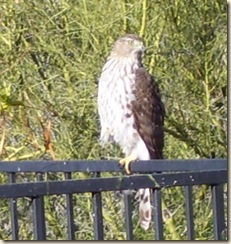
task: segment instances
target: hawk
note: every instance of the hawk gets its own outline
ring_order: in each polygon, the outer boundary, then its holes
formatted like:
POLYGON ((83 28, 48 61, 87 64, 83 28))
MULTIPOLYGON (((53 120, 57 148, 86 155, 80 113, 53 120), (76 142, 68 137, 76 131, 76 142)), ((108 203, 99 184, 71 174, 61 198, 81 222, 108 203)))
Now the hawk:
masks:
MULTIPOLYGON (((100 139, 103 144, 112 141, 116 142, 121 148, 125 156, 119 163, 124 166, 126 173, 130 174, 129 165, 132 161, 138 160, 163 159, 164 133, 164 128, 163 130, 165 111, 164 106, 162 102, 158 86, 153 77, 146 70, 142 62, 142 57, 144 50, 143 40, 138 35, 132 34, 126 34, 115 42, 100 75, 98 87, 98 111, 100 119, 101 129, 100 139)), ((146 230, 148 229, 151 221, 151 212, 150 189, 138 189, 139 199, 139 219, 141 227, 146 230)))

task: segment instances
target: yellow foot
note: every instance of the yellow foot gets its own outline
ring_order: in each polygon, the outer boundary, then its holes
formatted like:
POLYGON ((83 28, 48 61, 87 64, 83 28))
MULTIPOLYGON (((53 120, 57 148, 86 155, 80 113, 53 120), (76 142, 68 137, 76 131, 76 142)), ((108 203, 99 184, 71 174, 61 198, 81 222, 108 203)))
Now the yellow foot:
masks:
POLYGON ((119 161, 119 164, 123 166, 124 166, 125 170, 126 173, 129 174, 131 173, 129 169, 129 167, 130 163, 136 160, 138 160, 136 159, 138 158, 133 155, 129 155, 129 156, 124 158, 119 161))

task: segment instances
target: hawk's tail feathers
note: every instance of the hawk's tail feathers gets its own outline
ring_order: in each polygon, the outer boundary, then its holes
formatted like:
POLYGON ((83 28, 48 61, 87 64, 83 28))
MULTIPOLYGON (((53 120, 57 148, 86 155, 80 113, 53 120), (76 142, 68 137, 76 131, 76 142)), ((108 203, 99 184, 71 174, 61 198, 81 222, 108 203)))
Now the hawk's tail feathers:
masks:
POLYGON ((151 209, 150 194, 150 189, 148 188, 144 189, 139 189, 138 193, 139 195, 139 219, 141 227, 145 230, 147 230, 149 227, 151 220, 152 213, 151 209))

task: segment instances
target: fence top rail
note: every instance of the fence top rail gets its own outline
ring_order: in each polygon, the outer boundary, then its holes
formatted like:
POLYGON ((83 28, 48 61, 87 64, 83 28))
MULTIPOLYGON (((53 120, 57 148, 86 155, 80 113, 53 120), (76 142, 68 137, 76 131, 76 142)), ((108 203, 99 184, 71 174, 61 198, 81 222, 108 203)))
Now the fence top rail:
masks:
POLYGON ((200 172, 183 172, 171 174, 154 174, 123 176, 99 178, 63 180, 64 181, 41 181, 22 183, 12 183, 0 185, 0 198, 25 197, 33 197, 47 195, 54 195, 90 192, 115 191, 130 189, 148 188, 159 189, 164 187, 168 187, 200 185, 204 184, 209 185, 216 185, 228 183, 227 182, 228 175, 226 170, 219 170, 221 171, 214 170, 216 171, 200 172))
MULTIPOLYGON (((16 173, 19 172, 124 172, 124 169, 119 166, 118 161, 112 160, 74 160, 52 161, 41 161, 35 160, 33 161, 0 161, 0 172, 16 173)), ((227 170, 227 159, 189 159, 185 160, 181 159, 173 160, 168 160, 164 159, 162 160, 158 160, 140 161, 134 162, 130 164, 132 173, 159 172, 189 171, 199 171, 222 170, 227 170)))

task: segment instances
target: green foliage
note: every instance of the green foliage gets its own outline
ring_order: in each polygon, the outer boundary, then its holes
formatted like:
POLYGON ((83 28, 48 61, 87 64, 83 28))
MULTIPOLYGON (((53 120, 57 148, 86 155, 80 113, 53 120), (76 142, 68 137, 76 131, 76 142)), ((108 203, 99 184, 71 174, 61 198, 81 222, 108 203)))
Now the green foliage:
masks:
MULTIPOLYGON (((167 112, 166 121, 165 154, 166 158, 194 158, 227 157, 227 122, 226 21, 226 1, 190 1, 184 0, 150 1, 146 0, 92 1, 81 0, 37 1, 3 1, 1 2, 0 19, 0 73, 1 77, 0 86, 0 156, 1 160, 41 159, 84 159, 119 158, 123 155, 117 146, 101 148, 98 141, 99 135, 99 126, 96 103, 97 91, 97 79, 113 42, 124 33, 137 33, 143 37, 148 48, 144 60, 146 67, 156 78, 160 86, 167 112)), ((186 239, 186 224, 184 209, 179 207, 183 200, 182 190, 167 189, 163 192, 166 208, 171 213, 165 221, 166 239, 186 239)), ((125 239, 122 217, 122 199, 114 193, 103 193, 106 239, 125 239)), ((65 239, 65 202, 62 196, 45 197, 47 226, 49 235, 48 239, 65 239)), ((93 238, 91 208, 91 195, 85 194, 74 197, 77 230, 75 238, 89 240, 93 238)), ((212 239, 211 220, 211 196, 205 188, 202 197, 196 193, 195 207, 197 239, 212 239)), ((28 200, 20 199, 18 204, 21 211, 20 234, 23 239, 33 239, 31 223, 31 214, 28 200)), ((0 218, 4 224, 0 228, 0 238, 10 239, 9 215, 7 201, 1 201, 0 218)), ((135 239, 153 239, 151 230, 145 233, 137 224, 135 228, 135 239)), ((4 175, 0 175, 1 184, 7 180, 4 175)), ((85 178, 87 174, 76 174, 75 177, 85 178)), ((134 211, 133 218, 137 222, 137 211, 134 211)), ((55 175, 54 179, 62 179, 61 175, 55 175)), ((133 204, 137 208, 136 199, 133 204)))

